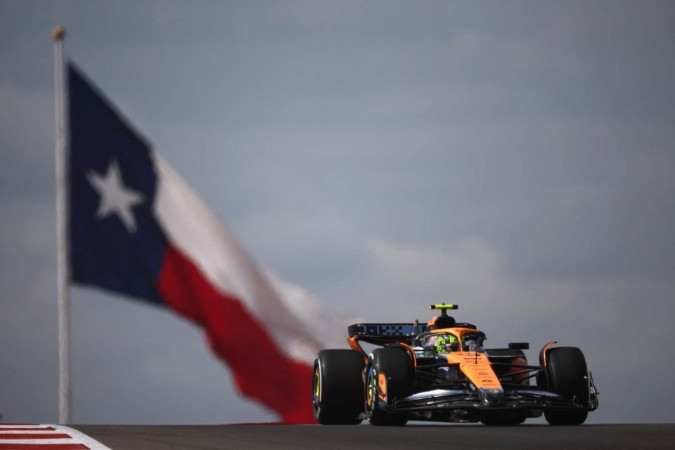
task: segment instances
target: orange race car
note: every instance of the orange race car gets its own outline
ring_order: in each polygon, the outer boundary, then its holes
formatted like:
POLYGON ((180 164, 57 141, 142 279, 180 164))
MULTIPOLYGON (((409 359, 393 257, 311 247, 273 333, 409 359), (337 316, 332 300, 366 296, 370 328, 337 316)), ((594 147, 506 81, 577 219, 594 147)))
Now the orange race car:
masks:
POLYGON ((589 412, 598 408, 598 394, 581 350, 575 347, 553 347, 555 340, 543 346, 539 355, 539 365, 528 365, 524 350, 530 348, 528 343, 511 343, 504 349, 484 349, 485 334, 470 323, 459 323, 446 312, 450 309, 458 309, 456 305, 439 304, 429 307, 442 313, 425 324, 411 323, 358 323, 350 326, 348 342, 352 349, 320 350, 314 364, 313 387, 313 406, 316 419, 322 424, 357 424, 367 419, 374 425, 404 425, 409 420, 453 422, 481 422, 487 425, 517 425, 529 418, 544 416, 551 425, 579 425, 585 421, 589 412), (362 342, 378 346, 369 355, 362 347, 362 342))

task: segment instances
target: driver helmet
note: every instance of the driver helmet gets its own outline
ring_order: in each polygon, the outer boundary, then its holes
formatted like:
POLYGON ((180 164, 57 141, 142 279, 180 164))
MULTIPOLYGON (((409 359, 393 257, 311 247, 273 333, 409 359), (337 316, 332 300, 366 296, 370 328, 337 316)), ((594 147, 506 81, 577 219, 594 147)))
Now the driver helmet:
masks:
POLYGON ((453 335, 449 334, 440 334, 434 343, 434 347, 435 353, 448 353, 450 350, 452 344, 459 344, 458 338, 453 335))

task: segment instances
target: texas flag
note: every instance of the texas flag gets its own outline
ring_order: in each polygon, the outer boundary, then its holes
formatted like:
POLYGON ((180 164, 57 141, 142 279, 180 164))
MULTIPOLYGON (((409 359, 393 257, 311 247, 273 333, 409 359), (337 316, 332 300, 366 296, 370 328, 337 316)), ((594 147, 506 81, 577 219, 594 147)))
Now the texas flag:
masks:
POLYGON ((69 211, 69 257, 71 282, 98 287, 171 309, 203 328, 212 349, 229 367, 240 393, 278 413, 282 421, 292 423, 314 423, 311 398, 312 361, 320 348, 345 346, 346 330, 349 318, 322 305, 308 292, 282 280, 257 265, 203 201, 178 174, 125 119, 95 86, 70 62, 68 68, 69 134, 68 179, 69 211))

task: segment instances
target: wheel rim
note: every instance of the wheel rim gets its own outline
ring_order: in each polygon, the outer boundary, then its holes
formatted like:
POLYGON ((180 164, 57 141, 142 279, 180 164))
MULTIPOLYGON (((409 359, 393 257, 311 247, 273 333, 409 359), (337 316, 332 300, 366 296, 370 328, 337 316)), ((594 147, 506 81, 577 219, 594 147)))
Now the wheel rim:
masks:
POLYGON ((318 365, 315 369, 313 379, 314 379, 313 386, 313 407, 315 415, 317 415, 319 410, 321 398, 321 374, 318 365))
POLYGON ((368 412, 373 411, 377 395, 377 387, 375 371, 371 368, 369 368, 368 373, 367 380, 366 403, 367 408, 368 412))

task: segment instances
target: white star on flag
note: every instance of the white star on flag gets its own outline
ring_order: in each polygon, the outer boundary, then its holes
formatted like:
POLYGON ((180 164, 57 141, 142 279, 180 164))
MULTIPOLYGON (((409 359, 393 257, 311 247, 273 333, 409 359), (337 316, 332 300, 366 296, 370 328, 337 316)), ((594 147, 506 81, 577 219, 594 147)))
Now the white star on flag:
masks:
POLYGON ((142 194, 125 186, 122 180, 118 164, 115 160, 112 160, 107 172, 104 176, 92 171, 87 172, 87 178, 91 185, 100 195, 101 199, 97 213, 97 218, 101 219, 106 217, 111 214, 116 214, 130 233, 135 233, 136 229, 136 223, 132 208, 137 205, 143 202, 144 198, 142 194))

